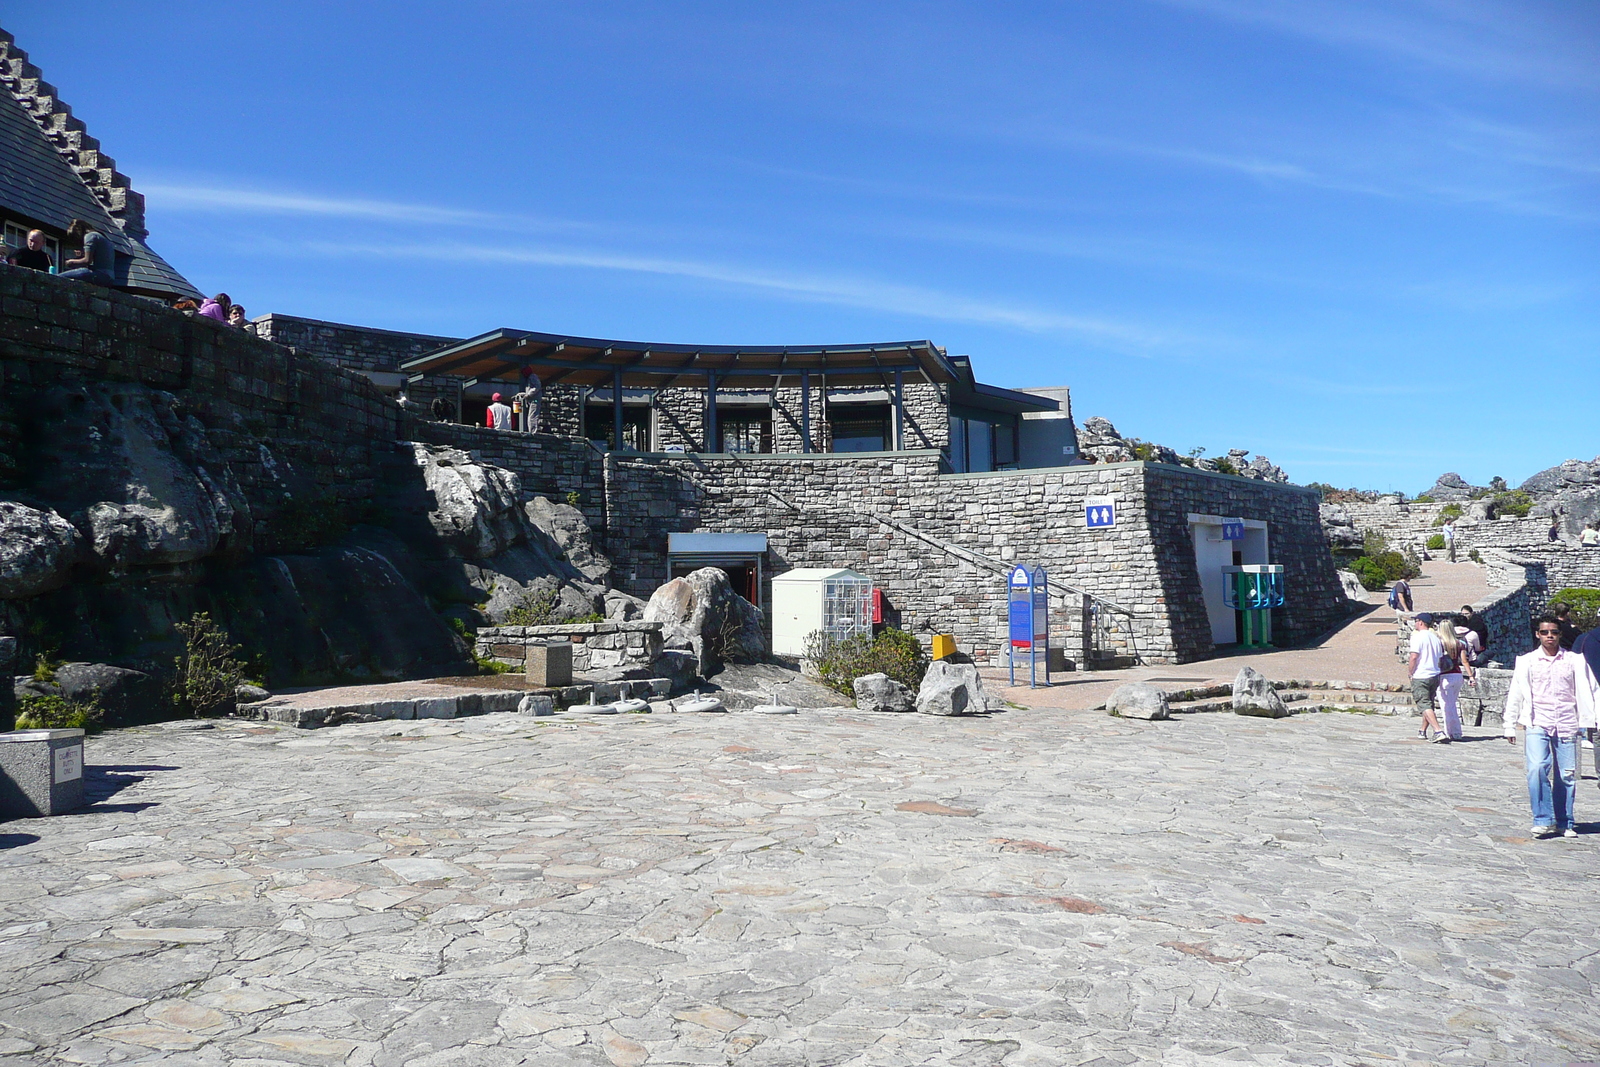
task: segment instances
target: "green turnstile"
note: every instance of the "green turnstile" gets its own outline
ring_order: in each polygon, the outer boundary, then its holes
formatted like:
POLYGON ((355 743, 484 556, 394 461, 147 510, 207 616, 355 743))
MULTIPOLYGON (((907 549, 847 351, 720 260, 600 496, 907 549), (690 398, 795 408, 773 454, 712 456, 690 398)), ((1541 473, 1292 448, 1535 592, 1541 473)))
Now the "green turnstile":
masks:
POLYGON ((1227 606, 1241 612, 1242 619, 1239 647, 1263 648, 1272 646, 1271 610, 1284 604, 1283 565, 1262 564, 1222 567, 1225 576, 1225 598, 1227 606))

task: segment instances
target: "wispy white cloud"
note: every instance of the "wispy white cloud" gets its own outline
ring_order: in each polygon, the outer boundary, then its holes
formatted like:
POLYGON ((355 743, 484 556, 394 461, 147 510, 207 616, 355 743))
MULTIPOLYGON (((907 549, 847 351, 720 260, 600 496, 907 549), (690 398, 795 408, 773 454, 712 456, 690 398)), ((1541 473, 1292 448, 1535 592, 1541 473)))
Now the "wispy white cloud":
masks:
POLYGON ((1498 3, 1487 0, 1385 0, 1381 3, 1333 0, 1159 0, 1166 4, 1234 22, 1262 26, 1332 46, 1365 49, 1476 77, 1519 81, 1554 87, 1600 89, 1600 40, 1594 35, 1593 8, 1583 4, 1498 3))

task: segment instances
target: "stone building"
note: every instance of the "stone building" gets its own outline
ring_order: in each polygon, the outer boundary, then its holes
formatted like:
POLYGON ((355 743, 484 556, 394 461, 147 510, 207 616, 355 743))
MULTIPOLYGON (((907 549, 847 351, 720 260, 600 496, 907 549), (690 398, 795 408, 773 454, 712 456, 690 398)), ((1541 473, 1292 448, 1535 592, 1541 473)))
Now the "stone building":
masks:
POLYGON ((161 299, 198 298, 201 293, 148 246, 143 199, 78 119, 6 31, 0 32, 0 136, 0 223, 4 243, 12 249, 23 248, 29 230, 43 231, 46 251, 59 272, 63 260, 78 253, 66 243, 66 228, 79 217, 110 239, 116 254, 115 276, 120 289, 161 299))

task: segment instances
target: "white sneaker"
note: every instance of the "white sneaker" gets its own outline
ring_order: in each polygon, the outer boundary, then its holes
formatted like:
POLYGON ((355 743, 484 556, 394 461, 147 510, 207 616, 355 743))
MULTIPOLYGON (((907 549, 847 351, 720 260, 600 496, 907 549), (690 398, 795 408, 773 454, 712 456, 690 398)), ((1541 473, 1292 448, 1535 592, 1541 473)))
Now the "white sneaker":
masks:
POLYGON ((1561 837, 1574 838, 1578 836, 1578 835, 1574 827, 1569 827, 1562 831, 1561 837))
POLYGON ((1553 833, 1553 827, 1540 825, 1533 825, 1529 830, 1530 835, 1537 837, 1545 836, 1553 833))

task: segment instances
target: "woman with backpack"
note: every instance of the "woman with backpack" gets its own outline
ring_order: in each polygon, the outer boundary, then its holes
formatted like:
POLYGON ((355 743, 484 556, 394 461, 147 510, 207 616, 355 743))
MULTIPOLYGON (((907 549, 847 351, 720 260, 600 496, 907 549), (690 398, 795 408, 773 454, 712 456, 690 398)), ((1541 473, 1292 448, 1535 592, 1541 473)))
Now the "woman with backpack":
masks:
POLYGON ((1461 740, 1463 735, 1458 708, 1458 695, 1465 682, 1475 678, 1475 671, 1470 662, 1467 645, 1457 637, 1454 616, 1445 616, 1435 625, 1435 632, 1443 648, 1439 666, 1440 674, 1439 692, 1443 707, 1445 736, 1452 741, 1461 740))

